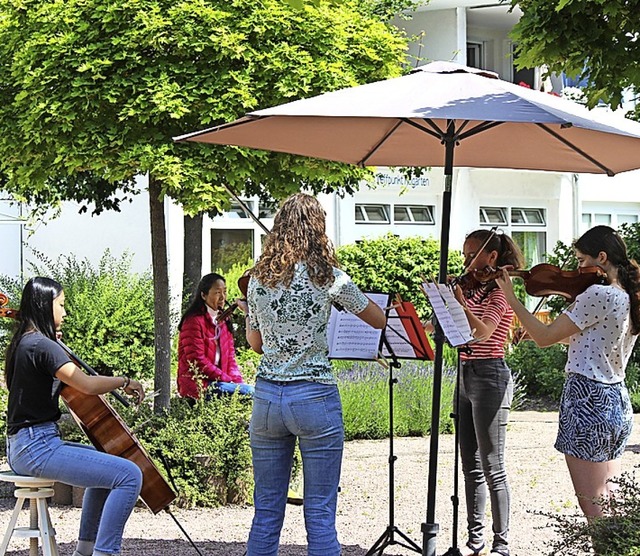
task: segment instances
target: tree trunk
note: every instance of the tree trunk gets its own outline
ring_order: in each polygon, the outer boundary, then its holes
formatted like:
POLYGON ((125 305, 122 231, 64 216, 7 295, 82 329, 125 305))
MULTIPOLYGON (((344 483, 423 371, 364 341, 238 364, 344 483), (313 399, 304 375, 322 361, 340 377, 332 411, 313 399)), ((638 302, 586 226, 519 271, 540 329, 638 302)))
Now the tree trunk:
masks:
POLYGON ((154 391, 158 393, 154 400, 154 412, 158 414, 169 408, 171 387, 170 360, 171 355, 170 348, 171 343, 170 332, 169 286, 166 229, 163 199, 159 185, 151 175, 149 181, 149 192, 152 260, 154 292, 155 366, 154 391))
POLYGON ((201 278, 202 272, 202 232, 203 214, 200 213, 192 217, 185 214, 183 219, 184 227, 184 255, 183 276, 182 303, 183 311, 191 301, 191 297, 201 278))

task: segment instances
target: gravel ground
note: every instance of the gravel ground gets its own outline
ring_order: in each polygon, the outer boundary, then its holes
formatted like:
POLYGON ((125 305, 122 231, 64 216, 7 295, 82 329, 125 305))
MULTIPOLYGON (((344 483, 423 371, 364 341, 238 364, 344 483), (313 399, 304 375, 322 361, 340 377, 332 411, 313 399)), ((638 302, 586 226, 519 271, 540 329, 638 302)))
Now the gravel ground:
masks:
MULTIPOLYGON (((357 441, 346 443, 338 515, 338 529, 345 556, 364 556, 380 537, 394 524, 393 544, 386 547, 382 553, 392 555, 421 554, 422 540, 421 526, 426 520, 429 438, 400 438, 394 440, 395 466, 394 521, 390 521, 389 470, 389 441, 357 441), (418 545, 418 550, 407 548, 402 534, 418 545)), ((577 507, 563 457, 553 449, 557 420, 556 412, 513 412, 508 434, 507 461, 512 494, 511 547, 513 556, 533 556, 547 553, 548 543, 555 535, 549 519, 539 513, 576 513, 577 507)), ((252 508, 236 506, 214 509, 172 510, 172 514, 193 540, 202 555, 242 555, 252 516, 252 508)), ((155 515, 142 508, 136 508, 126 527, 122 556, 194 556, 198 553, 188 542, 171 516, 166 512, 155 515)), ((440 530, 436 538, 438 555, 443 554, 453 547, 452 532, 454 522, 452 505, 454 444, 452 435, 439 437, 436 515, 440 530)), ((288 505, 280 553, 284 556, 302 556, 306 554, 302 507, 288 505)), ((79 508, 58 506, 51 509, 61 556, 71 556, 79 520, 79 508)), ((636 416, 636 426, 629 446, 623 458, 623 469, 629 471, 640 464, 640 416, 636 416)), ((0 503, 0 531, 4 531, 10 516, 13 499, 2 499, 0 503)), ((17 539, 11 542, 8 554, 28 556, 27 542, 17 539)), ((463 543, 465 526, 463 493, 460 489, 459 543, 463 543)))

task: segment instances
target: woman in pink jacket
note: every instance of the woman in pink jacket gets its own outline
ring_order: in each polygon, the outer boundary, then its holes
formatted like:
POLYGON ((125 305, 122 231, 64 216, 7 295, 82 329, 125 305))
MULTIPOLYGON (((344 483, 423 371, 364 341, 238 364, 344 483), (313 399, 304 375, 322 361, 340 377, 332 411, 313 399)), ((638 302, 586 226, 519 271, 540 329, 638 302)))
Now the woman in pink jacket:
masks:
POLYGON ((178 327, 179 333, 178 360, 178 391, 181 397, 199 399, 202 392, 208 398, 221 393, 232 393, 237 390, 242 394, 253 395, 253 386, 245 384, 237 365, 231 325, 229 321, 217 323, 217 316, 223 310, 226 300, 226 282, 220 274, 212 273, 204 276, 199 283, 194 299, 184 314, 178 327))

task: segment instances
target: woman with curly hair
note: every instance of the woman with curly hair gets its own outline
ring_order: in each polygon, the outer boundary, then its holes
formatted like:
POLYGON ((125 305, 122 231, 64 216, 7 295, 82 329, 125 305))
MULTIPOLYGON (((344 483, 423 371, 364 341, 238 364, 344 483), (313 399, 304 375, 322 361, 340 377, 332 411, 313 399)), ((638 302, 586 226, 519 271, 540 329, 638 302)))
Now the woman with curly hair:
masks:
POLYGON ((576 298, 575 302, 550 324, 544 324, 537 319, 516 299, 507 271, 496 281, 524 327, 534 341, 542 347, 567 340, 569 344, 566 377, 560 405, 559 428, 555 448, 564 454, 576 494, 583 513, 590 520, 603 514, 602 502, 608 498, 613 487, 610 480, 621 472, 620 460, 631 432, 633 419, 631 403, 624 381, 625 369, 640 329, 640 270, 636 262, 629 259, 625 243, 615 230, 607 226, 597 226, 584 233, 573 245, 580 267, 597 266, 606 273, 608 285, 592 285, 576 298))
POLYGON ((272 231, 266 238, 262 255, 252 271, 248 286, 247 302, 239 305, 247 315, 247 339, 252 349, 263 355, 258 367, 250 434, 255 483, 254 498, 255 512, 247 546, 247 556, 277 555, 296 440, 298 440, 302 459, 304 491, 304 513, 309 556, 338 556, 341 552, 335 525, 337 499, 344 439, 341 401, 328 357, 327 329, 332 303, 338 304, 375 328, 382 329, 387 322, 383 311, 366 297, 343 271, 339 270, 333 247, 325 232, 325 212, 316 198, 300 193, 288 198, 276 214, 272 231))

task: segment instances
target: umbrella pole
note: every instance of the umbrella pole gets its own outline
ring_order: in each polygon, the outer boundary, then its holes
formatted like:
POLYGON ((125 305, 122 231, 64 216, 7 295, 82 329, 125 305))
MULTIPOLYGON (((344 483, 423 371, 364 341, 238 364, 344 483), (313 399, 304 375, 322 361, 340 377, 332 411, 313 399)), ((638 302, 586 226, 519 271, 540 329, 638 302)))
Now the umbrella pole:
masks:
MULTIPOLYGON (((435 516, 439 436, 443 356, 444 334, 440 325, 436 321, 434 341, 435 345, 433 381, 430 444, 428 474, 426 522, 422 524, 423 540, 423 556, 436 556, 436 536, 439 530, 439 524, 435 522, 435 516)), ((442 218, 440 243, 439 282, 445 284, 447 277, 450 220, 452 187, 453 155, 455 143, 453 138, 454 122, 449 120, 445 141, 445 184, 442 203, 442 218)))

